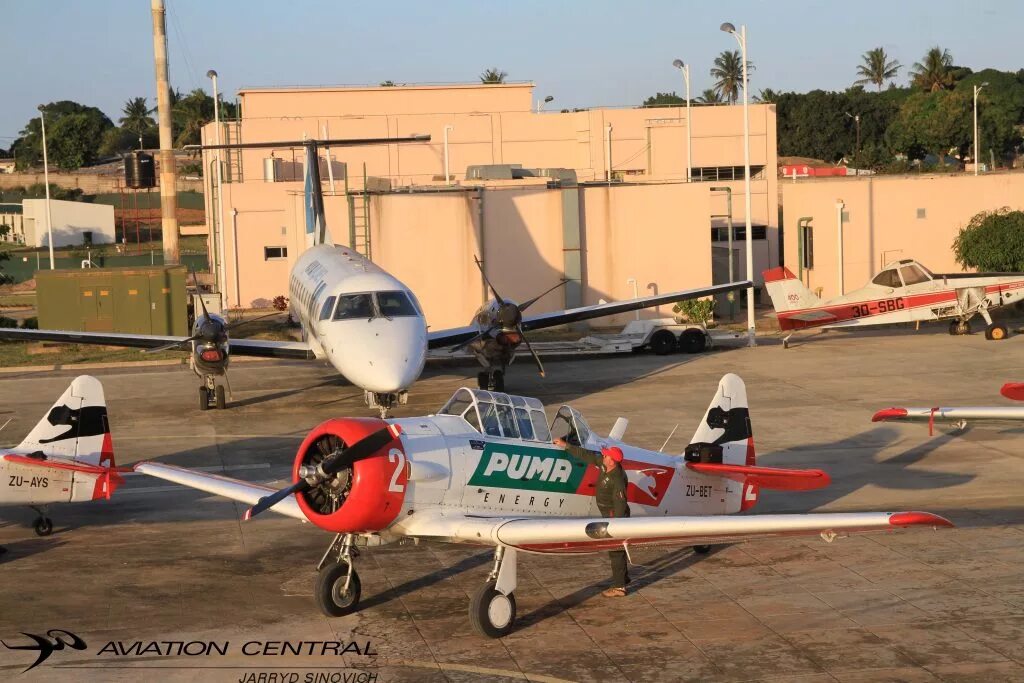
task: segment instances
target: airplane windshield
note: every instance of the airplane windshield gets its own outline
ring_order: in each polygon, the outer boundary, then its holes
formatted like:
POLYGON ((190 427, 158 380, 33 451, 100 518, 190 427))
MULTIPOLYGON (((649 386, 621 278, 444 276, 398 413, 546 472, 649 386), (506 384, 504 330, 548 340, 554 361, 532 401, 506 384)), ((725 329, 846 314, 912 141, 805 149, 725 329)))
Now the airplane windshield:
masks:
POLYGON ((544 442, 551 442, 551 434, 547 426, 543 404, 535 398, 508 395, 503 393, 460 388, 437 414, 459 416, 466 420, 473 429, 487 435, 515 439, 544 442))
POLYGON ((370 319, 378 317, 390 318, 395 317, 406 317, 419 316, 419 312, 406 293, 402 291, 389 291, 352 294, 343 294, 338 297, 337 305, 332 320, 370 319))
POLYGON ((376 295, 381 315, 385 317, 410 316, 414 316, 418 315, 418 311, 408 297, 405 292, 399 291, 391 291, 387 292, 378 292, 376 295))
POLYGON ((885 270, 878 274, 872 281, 875 285, 892 288, 898 288, 903 286, 896 268, 885 270))
POLYGON ((919 266, 911 264, 913 265, 901 267, 900 272, 906 285, 910 285, 928 282, 932 279, 929 276, 925 274, 919 266))
POLYGON ((374 318, 374 308, 372 300, 372 295, 368 293, 354 294, 342 295, 338 297, 338 303, 332 320, 369 319, 374 318))

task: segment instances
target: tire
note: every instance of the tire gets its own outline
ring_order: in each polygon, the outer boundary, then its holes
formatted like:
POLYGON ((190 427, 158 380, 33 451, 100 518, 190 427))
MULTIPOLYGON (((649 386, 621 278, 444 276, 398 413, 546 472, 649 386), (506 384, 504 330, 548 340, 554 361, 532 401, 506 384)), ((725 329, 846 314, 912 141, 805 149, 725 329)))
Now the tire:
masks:
POLYGON ((489 374, 486 372, 479 372, 477 376, 478 388, 482 390, 489 390, 489 374))
POLYGON ((692 328, 684 331, 680 336, 678 342, 679 347, 682 352, 690 354, 700 353, 706 350, 707 346, 707 339, 705 335, 702 331, 692 328))
POLYGON ((998 341, 1006 339, 1009 335, 1008 329, 1002 324, 996 323, 991 325, 986 329, 985 338, 989 340, 993 340, 998 341))
POLYGON ((47 517, 42 517, 35 519, 34 528, 36 534, 41 537, 45 537, 51 535, 53 530, 53 524, 51 519, 47 517))
POLYGON ((202 412, 208 410, 209 406, 209 397, 208 390, 204 387, 199 387, 199 408, 202 412))
POLYGON ((222 410, 226 408, 225 391, 224 386, 218 385, 215 389, 215 402, 217 410, 222 410))
POLYGON ((340 593, 344 586, 349 570, 349 564, 345 562, 328 564, 318 573, 314 581, 314 595, 317 605, 323 614, 330 617, 339 617, 352 613, 357 610, 361 594, 361 583, 357 572, 353 568, 348 593, 343 595, 340 593))
POLYGON ((949 334, 954 336, 969 335, 971 332, 970 322, 968 321, 953 320, 950 324, 949 329, 949 334))
POLYGON ((649 345, 653 352, 657 355, 667 355, 674 352, 677 346, 677 341, 675 336, 671 331, 662 329, 655 332, 651 337, 649 345))
POLYGON ((695 553, 705 555, 709 553, 712 547, 711 545, 697 545, 692 547, 695 553))
POLYGON ((513 629, 516 613, 516 603, 514 594, 504 595, 495 589, 495 581, 489 581, 474 594, 469 607, 469 617, 474 630, 481 635, 490 638, 499 638, 509 634, 513 629))

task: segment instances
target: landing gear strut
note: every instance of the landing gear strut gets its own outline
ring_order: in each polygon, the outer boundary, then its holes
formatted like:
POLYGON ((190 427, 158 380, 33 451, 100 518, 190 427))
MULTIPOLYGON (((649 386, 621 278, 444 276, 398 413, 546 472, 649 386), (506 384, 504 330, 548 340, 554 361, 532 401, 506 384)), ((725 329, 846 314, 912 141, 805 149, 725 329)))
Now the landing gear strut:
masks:
POLYGON ((201 411, 208 410, 212 403, 218 410, 226 409, 225 386, 216 383, 216 379, 212 374, 205 377, 205 385, 199 388, 199 407, 201 411))
POLYGON ((45 537, 51 535, 53 530, 53 523, 51 519, 47 517, 45 508, 31 506, 34 511, 39 515, 32 525, 36 534, 41 537, 45 537))
POLYGON ((350 534, 337 534, 325 553, 317 567, 318 573, 314 581, 314 594, 317 605, 326 616, 339 617, 352 613, 357 609, 361 594, 361 582, 354 566, 354 559, 359 555, 354 545, 354 536, 350 534), (337 561, 329 561, 329 556, 337 552, 337 561))
POLYGON ((514 624, 516 613, 516 602, 513 592, 517 586, 516 549, 498 545, 495 551, 494 564, 486 582, 473 596, 469 608, 470 623, 479 634, 492 638, 499 638, 511 633, 514 624))
POLYGON ((504 392, 504 371, 495 369, 484 371, 478 373, 478 388, 485 390, 504 392))
POLYGON ((378 408, 381 419, 385 419, 389 417, 390 410, 396 405, 405 405, 408 400, 408 392, 404 391, 396 393, 383 393, 364 391, 364 400, 367 406, 371 408, 378 408))

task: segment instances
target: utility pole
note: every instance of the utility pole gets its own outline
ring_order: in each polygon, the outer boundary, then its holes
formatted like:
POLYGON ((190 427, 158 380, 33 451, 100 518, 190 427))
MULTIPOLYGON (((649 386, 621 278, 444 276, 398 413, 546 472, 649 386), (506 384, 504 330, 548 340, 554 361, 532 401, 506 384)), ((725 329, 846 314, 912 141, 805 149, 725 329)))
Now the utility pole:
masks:
POLYGON ((175 265, 179 263, 179 248, 178 244, 179 232, 176 214, 177 206, 176 171, 172 135, 170 89, 168 74, 167 43, 165 25, 165 9, 163 0, 153 0, 151 4, 157 97, 160 151, 159 156, 160 166, 161 221, 164 259, 164 265, 175 265))

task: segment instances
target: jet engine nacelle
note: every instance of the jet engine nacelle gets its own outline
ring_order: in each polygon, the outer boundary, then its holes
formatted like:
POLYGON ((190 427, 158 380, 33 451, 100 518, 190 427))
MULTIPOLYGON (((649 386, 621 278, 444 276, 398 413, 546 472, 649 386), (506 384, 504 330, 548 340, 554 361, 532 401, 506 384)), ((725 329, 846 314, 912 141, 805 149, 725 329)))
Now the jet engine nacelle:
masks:
MULTIPOLYGON (((310 522, 325 530, 336 533, 369 533, 384 530, 395 521, 403 505, 408 479, 407 457, 401 439, 395 439, 376 452, 345 467, 333 477, 296 496, 299 506, 310 522)), ((338 449, 344 449, 373 433, 387 427, 387 423, 377 418, 329 419, 313 429, 299 447, 293 469, 293 481, 299 481, 301 467, 314 468, 338 449)))

